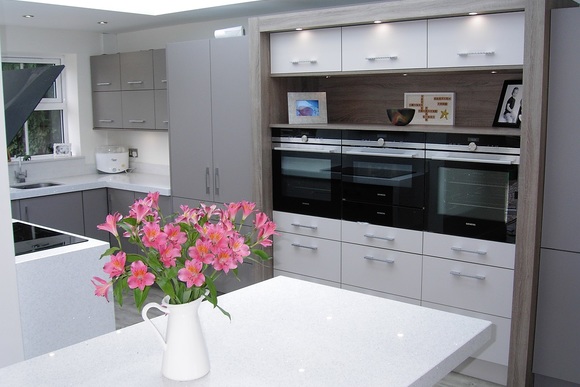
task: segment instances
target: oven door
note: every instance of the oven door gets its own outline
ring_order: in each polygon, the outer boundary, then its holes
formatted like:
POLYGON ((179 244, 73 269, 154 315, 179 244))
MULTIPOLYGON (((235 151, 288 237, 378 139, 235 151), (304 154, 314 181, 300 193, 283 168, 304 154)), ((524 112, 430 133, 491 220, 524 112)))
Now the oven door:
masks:
POLYGON ((399 206, 417 208, 424 208, 425 202, 425 170, 424 151, 412 149, 376 148, 342 146, 342 161, 343 199, 352 202, 375 204, 386 206, 399 206))
POLYGON ((427 152, 428 190, 427 231, 501 242, 515 243, 515 231, 517 215, 518 167, 519 158, 497 155, 484 155, 453 152, 427 152))
POLYGON ((273 206, 275 210, 337 219, 341 218, 341 163, 340 146, 281 144, 273 146, 272 156, 273 174, 273 206))

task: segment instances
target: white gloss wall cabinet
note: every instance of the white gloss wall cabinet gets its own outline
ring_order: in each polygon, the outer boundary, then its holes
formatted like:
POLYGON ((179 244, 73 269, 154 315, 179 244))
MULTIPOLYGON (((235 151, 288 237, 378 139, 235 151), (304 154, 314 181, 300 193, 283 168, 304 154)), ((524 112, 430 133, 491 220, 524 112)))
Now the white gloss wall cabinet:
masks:
POLYGON ((524 12, 519 12, 434 19, 428 20, 428 68, 516 65, 522 66, 523 62, 524 38, 524 12))
POLYGON ((172 195, 179 198, 222 203, 243 200, 253 200, 253 178, 252 139, 250 123, 249 70, 248 41, 246 37, 192 41, 167 44, 167 64, 170 129, 170 162, 172 195))
POLYGON ((334 72, 341 71, 341 27, 335 28, 327 28, 315 30, 309 30, 273 33, 270 36, 271 74, 298 73, 334 72))
POLYGON ((580 323, 580 303, 578 299, 580 284, 578 277, 580 270, 580 251, 578 198, 580 194, 580 185, 576 176, 580 160, 577 148, 580 141, 578 126, 577 99, 580 82, 577 73, 580 62, 580 8, 566 8, 552 11, 549 79, 545 176, 543 202, 543 216, 540 257, 537 313, 533 360, 534 386, 545 387, 575 386, 580 385, 580 369, 577 362, 580 357, 580 337, 578 330, 580 323))
POLYGON ((427 67, 427 21, 423 20, 413 21, 342 27, 342 71, 363 71, 389 69, 400 69, 423 68, 427 67))

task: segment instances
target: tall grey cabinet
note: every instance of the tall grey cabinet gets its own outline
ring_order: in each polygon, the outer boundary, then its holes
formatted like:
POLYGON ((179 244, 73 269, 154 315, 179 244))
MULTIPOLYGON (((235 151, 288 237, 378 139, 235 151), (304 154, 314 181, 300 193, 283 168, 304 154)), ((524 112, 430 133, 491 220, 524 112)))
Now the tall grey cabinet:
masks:
POLYGON ((580 79, 576 73, 580 64, 580 30, 576 27, 580 22, 580 8, 552 10, 552 20, 547 128, 544 200, 536 329, 533 368, 535 386, 565 387, 580 386, 580 330, 580 213, 577 208, 580 195, 580 183, 576 174, 580 165, 580 155, 577 148, 580 143, 580 115, 577 108, 578 91, 580 87, 580 79))
POLYGON ((246 37, 192 41, 168 44, 166 48, 170 126, 170 159, 172 195, 178 203, 184 199, 199 201, 223 203, 242 200, 252 200, 253 194, 252 184, 253 166, 250 118, 248 41, 246 37))

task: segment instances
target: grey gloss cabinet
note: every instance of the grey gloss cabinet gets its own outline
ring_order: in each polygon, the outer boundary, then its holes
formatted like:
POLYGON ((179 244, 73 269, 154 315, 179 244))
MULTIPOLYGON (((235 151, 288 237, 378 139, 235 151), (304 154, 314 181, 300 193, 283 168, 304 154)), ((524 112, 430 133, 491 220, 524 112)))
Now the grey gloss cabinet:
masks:
POLYGON ((580 8, 566 8, 552 11, 550 65, 548 96, 548 112, 543 217, 538 292, 537 314, 534 351, 533 371, 535 375, 534 386, 562 386, 580 385, 580 369, 577 362, 580 357, 580 303, 578 297, 580 286, 578 275, 580 271, 580 241, 579 237, 580 220, 577 202, 580 195, 580 184, 574 173, 580 164, 580 155, 576 148, 580 141, 580 134, 578 130, 577 97, 580 81, 576 71, 580 63, 580 30, 576 27, 580 20, 580 8))
POLYGON ((253 166, 250 120, 248 38, 235 38, 184 42, 168 44, 166 49, 167 63, 170 134, 170 155, 172 196, 221 203, 242 200, 253 200, 252 184, 253 166))
POLYGON ((82 192, 83 206, 84 236, 109 242, 109 234, 108 232, 97 229, 97 225, 104 223, 108 214, 107 193, 107 188, 100 188, 98 189, 88 190, 82 192))
POLYGON ((67 193, 24 199, 19 200, 21 219, 25 221, 44 226, 81 235, 84 235, 83 205, 82 192, 67 193))
POLYGON ((121 78, 121 90, 150 90, 154 88, 153 75, 153 54, 152 50, 148 50, 142 51, 121 53, 120 56, 121 78))
POLYGON ((112 54, 108 55, 90 56, 91 72, 91 82, 93 91, 121 91, 120 58, 120 54, 112 54))

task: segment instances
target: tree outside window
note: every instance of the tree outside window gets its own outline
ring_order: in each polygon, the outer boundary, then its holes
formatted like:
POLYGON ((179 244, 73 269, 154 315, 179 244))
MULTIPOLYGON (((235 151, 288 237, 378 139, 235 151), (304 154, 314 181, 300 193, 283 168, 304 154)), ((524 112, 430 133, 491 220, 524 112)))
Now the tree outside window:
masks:
MULTIPOLYGON (((60 75, 55 82, 47 92, 39 104, 10 144, 8 144, 8 152, 11 157, 26 155, 34 156, 47 155, 53 155, 53 143, 61 143, 65 142, 64 113, 64 107, 60 75)), ((18 58, 12 57, 2 58, 2 70, 13 70, 49 66, 58 65, 61 63, 60 59, 18 58)))

